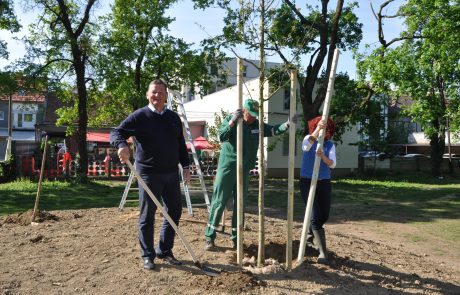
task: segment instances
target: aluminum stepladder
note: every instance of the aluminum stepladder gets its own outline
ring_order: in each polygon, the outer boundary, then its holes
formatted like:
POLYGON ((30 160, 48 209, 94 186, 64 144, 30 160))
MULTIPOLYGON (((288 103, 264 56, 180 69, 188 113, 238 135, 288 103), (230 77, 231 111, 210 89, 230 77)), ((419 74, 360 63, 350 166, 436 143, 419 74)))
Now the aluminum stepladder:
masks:
MULTIPOLYGON (((168 108, 172 111, 172 99, 179 107, 179 111, 178 113, 182 120, 186 131, 187 136, 185 139, 186 143, 189 143, 192 153, 197 173, 199 177, 202 191, 204 196, 205 204, 196 204, 199 205, 206 205, 209 212, 210 204, 203 176, 197 154, 194 146, 192 137, 182 101, 178 98, 174 98, 173 96, 168 96, 168 108)), ((179 169, 187 205, 189 215, 193 215, 193 210, 190 195, 189 185, 185 183, 183 175, 183 170, 181 165, 179 163, 179 169)), ((121 201, 118 208, 120 212, 122 211, 126 202, 132 183, 134 179, 134 174, 135 173, 131 172, 124 190, 121 201)))
MULTIPOLYGON (((123 193, 118 209, 120 211, 122 211, 127 200, 127 197, 129 193, 129 191, 134 189, 135 188, 131 188, 133 180, 134 180, 135 176, 133 172, 131 171, 129 175, 128 180, 123 193)), ((135 137, 132 137, 134 146, 135 146, 136 141, 135 137)))
MULTIPOLYGON (((197 174, 200 181, 201 189, 204 197, 205 203, 203 204, 195 204, 198 205, 206 205, 208 213, 210 209, 210 204, 208 195, 203 175, 199 161, 194 144, 186 114, 181 97, 181 95, 177 92, 170 92, 173 94, 168 97, 168 108, 172 110, 172 102, 176 103, 178 109, 178 113, 182 121, 187 135, 185 140, 190 146, 197 174)), ((187 204, 189 214, 193 216, 193 211, 191 202, 190 195, 189 185, 184 182, 182 167, 180 165, 179 169, 181 173, 181 177, 187 204)))

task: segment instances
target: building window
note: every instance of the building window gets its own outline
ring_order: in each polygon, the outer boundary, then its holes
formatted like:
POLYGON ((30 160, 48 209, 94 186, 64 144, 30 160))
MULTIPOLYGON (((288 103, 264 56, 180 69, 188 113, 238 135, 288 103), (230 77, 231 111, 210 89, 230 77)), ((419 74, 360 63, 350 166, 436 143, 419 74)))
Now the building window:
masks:
POLYGON ((22 114, 18 114, 17 127, 21 128, 22 126, 23 128, 23 118, 22 114))
MULTIPOLYGON (((290 108, 290 88, 285 88, 284 91, 284 98, 283 102, 284 106, 284 110, 289 110, 290 108)), ((296 93, 296 97, 299 98, 300 96, 299 90, 297 88, 296 93)), ((299 100, 300 99, 297 99, 297 103, 299 100)))
POLYGON ((190 90, 187 94, 187 101, 193 101, 195 98, 195 96, 193 92, 191 91, 190 90))
POLYGON ((25 96, 26 94, 26 93, 25 89, 21 88, 18 90, 18 96, 25 96))
POLYGON ((17 113, 16 117, 15 115, 16 120, 14 123, 14 127, 21 128, 34 128, 35 120, 35 115, 32 113, 17 113))
POLYGON ((243 65, 243 72, 242 73, 243 77, 247 77, 247 72, 248 66, 247 65, 243 65))
POLYGON ((0 120, 4 120, 5 119, 4 116, 4 111, 0 111, 0 120))
POLYGON ((32 122, 33 120, 33 114, 24 114, 24 122, 32 122))
POLYGON ((284 91, 284 101, 283 99, 284 106, 284 110, 289 110, 290 108, 290 90, 289 88, 285 88, 284 91))

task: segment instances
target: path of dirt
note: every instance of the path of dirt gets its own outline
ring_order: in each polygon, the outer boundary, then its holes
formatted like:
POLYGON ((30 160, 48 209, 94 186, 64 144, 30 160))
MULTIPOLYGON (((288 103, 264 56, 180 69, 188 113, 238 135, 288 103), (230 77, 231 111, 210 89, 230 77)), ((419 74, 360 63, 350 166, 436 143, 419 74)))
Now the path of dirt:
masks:
MULTIPOLYGON (((460 294, 460 279, 458 261, 440 262, 427 255, 393 241, 382 241, 364 225, 347 223, 327 225, 326 229, 331 261, 329 266, 316 264, 315 250, 307 248, 307 261, 290 272, 284 271, 286 230, 284 219, 266 217, 266 249, 267 267, 259 268, 251 266, 257 253, 257 216, 247 213, 245 236, 245 270, 235 265, 236 255, 227 234, 220 234, 217 239, 218 250, 214 252, 203 251, 204 235, 204 224, 207 214, 204 209, 194 209, 195 214, 192 218, 184 211, 181 228, 201 261, 214 268, 223 270, 219 277, 207 277, 196 267, 178 239, 175 248, 175 256, 185 262, 183 266, 173 267, 156 260, 157 268, 153 271, 142 270, 137 239, 137 208, 127 208, 121 213, 113 208, 99 209, 40 212, 37 226, 30 226, 30 211, 20 215, 13 215, 0 219, 0 294, 208 294, 460 294)), ((293 242, 293 258, 297 257, 299 240, 293 242)), ((301 223, 295 222, 295 234, 299 235, 301 223)), ((157 223, 155 240, 157 240, 159 221, 157 223)))

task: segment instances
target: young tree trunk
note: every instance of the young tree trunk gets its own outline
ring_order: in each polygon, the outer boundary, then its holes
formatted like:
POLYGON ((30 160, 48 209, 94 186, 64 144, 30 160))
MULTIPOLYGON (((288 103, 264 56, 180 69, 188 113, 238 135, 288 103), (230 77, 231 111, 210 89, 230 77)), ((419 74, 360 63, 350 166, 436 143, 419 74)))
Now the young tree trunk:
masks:
POLYGON ((264 224, 265 220, 264 203, 265 158, 264 141, 264 99, 263 95, 264 91, 265 73, 265 33, 264 35, 265 27, 265 0, 260 0, 260 9, 261 13, 260 18, 260 27, 259 62, 260 73, 259 80, 259 153, 259 195, 258 199, 259 223, 259 241, 257 267, 264 267, 265 255, 265 235, 264 224))

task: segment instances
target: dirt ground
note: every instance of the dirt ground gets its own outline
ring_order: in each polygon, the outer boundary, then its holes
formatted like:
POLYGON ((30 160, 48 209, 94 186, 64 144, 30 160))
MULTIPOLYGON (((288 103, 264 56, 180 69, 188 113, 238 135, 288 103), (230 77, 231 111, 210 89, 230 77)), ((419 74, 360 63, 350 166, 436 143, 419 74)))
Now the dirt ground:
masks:
MULTIPOLYGON (((183 266, 173 267, 156 260, 157 268, 153 271, 143 270, 137 238, 137 208, 126 208, 122 213, 113 208, 98 209, 40 212, 37 225, 30 225, 30 212, 0 218, 0 294, 328 294, 460 294, 460 280, 459 253, 446 251, 442 257, 431 255, 432 242, 427 241, 426 246, 412 246, 402 243, 399 235, 392 235, 391 239, 385 238, 385 231, 397 230, 403 233, 405 229, 388 223, 380 233, 364 222, 330 222, 325 226, 331 263, 327 266, 316 264, 316 250, 308 248, 305 263, 299 266, 293 261, 294 268, 291 272, 284 269, 285 258, 286 226, 284 218, 276 218, 278 212, 267 210, 266 225, 266 268, 251 267, 250 261, 256 261, 258 228, 257 215, 247 213, 244 237, 245 269, 236 266, 236 253, 232 249, 228 234, 219 234, 216 240, 218 250, 214 252, 204 252, 204 229, 207 213, 204 208, 194 208, 194 216, 189 216, 185 209, 181 223, 181 229, 196 253, 199 260, 209 266, 223 271, 218 277, 207 277, 195 266, 180 240, 176 238, 175 256, 184 262, 183 266)), ((293 259, 296 260, 302 224, 297 221, 294 228, 293 259)), ((156 222, 156 239, 157 242, 160 222, 156 222)))

